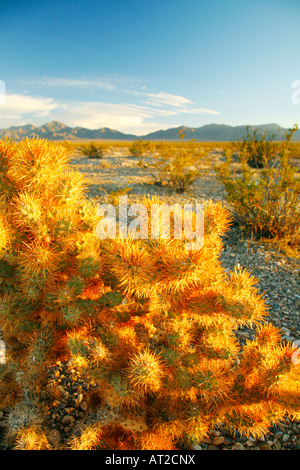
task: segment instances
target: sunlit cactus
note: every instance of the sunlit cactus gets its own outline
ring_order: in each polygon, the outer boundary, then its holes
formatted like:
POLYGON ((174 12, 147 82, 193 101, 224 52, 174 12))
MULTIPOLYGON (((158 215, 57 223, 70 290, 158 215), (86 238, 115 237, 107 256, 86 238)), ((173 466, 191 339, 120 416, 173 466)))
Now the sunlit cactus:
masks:
MULTIPOLYGON (((10 406, 8 434, 14 436, 16 448, 32 449, 35 445, 50 448, 43 434, 38 445, 40 429, 35 419, 15 420, 16 410, 43 407, 41 391, 46 389, 48 368, 58 361, 69 362, 88 380, 92 379, 97 386, 86 400, 98 403, 88 413, 80 434, 76 435, 69 444, 71 449, 176 449, 179 444, 187 446, 205 436, 212 427, 221 423, 248 435, 261 436, 287 413, 293 418, 300 418, 299 365, 292 361, 293 348, 292 344, 282 344, 279 331, 267 322, 267 309, 255 286, 256 280, 245 270, 225 273, 219 260, 222 247, 222 237, 230 223, 229 213, 219 204, 207 204, 205 208, 205 236, 203 248, 196 250, 187 249, 187 239, 175 239, 174 233, 169 240, 121 238, 102 240, 97 236, 98 213, 96 205, 84 196, 85 183, 81 176, 67 166, 67 156, 61 147, 36 138, 15 145, 7 141, 0 141, 0 326, 6 346, 6 363, 1 366, 0 398, 2 407, 10 406), (242 325, 257 325, 257 336, 243 347, 236 339, 235 330, 242 325)), ((151 199, 144 203, 151 211, 151 199)))
POLYGON ((51 447, 47 439, 46 433, 42 429, 36 428, 33 426, 26 429, 20 430, 15 439, 14 450, 50 450, 51 447))

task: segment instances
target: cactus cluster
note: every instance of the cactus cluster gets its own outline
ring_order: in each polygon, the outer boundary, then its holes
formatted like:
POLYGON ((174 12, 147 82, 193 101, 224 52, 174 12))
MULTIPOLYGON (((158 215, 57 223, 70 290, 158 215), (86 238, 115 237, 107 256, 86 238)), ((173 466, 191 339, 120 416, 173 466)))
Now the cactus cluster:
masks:
POLYGON ((221 204, 208 204, 205 208, 205 243, 200 250, 188 250, 185 239, 130 239, 99 240, 96 230, 99 219, 97 205, 85 197, 85 183, 81 175, 68 167, 68 157, 63 148, 43 140, 32 138, 17 145, 5 140, 0 141, 0 326, 6 346, 6 363, 0 365, 0 407, 11 407, 7 429, 19 448, 50 448, 41 421, 41 391, 47 389, 47 369, 58 361, 72 362, 88 380, 93 380, 98 386, 90 398, 97 406, 92 406, 79 435, 75 435, 70 445, 74 449, 176 449, 180 442, 191 443, 202 438, 215 425, 222 423, 247 435, 262 436, 271 424, 278 422, 288 413, 293 417, 300 418, 299 365, 292 362, 293 345, 281 343, 279 331, 267 321, 267 309, 256 287, 256 280, 245 270, 226 273, 219 260, 223 236, 230 223, 230 215, 221 204), (241 348, 234 331, 242 325, 257 325, 257 335, 241 348))

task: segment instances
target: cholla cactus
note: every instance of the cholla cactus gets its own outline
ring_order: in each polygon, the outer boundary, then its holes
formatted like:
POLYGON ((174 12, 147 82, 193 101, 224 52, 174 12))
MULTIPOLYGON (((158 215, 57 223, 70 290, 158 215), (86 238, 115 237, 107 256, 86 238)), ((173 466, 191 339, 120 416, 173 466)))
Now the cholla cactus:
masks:
MULTIPOLYGON (((175 449, 180 441, 192 442, 205 436, 212 426, 222 423, 247 435, 262 436, 271 424, 280 421, 287 412, 293 417, 300 418, 299 366, 291 360, 294 350, 291 344, 281 345, 279 331, 269 323, 261 324, 266 316, 266 307, 255 286, 256 281, 245 271, 225 273, 220 263, 221 239, 230 222, 228 213, 220 204, 206 206, 205 213, 205 244, 200 250, 188 250, 185 239, 158 240, 130 239, 100 240, 95 233, 98 221, 97 207, 84 197, 84 183, 81 177, 67 167, 67 157, 62 148, 38 139, 25 140, 17 147, 6 141, 0 141, 1 199, 0 231, 3 235, 0 248, 0 325, 6 345, 6 364, 1 367, 1 404, 19 408, 23 404, 39 406, 39 391, 45 387, 47 368, 58 360, 69 361, 98 386, 92 397, 98 408, 92 407, 80 434, 70 444, 72 449, 175 449), (237 326, 258 325, 257 336, 242 349, 233 333, 237 326)), ((37 423, 26 424, 12 424, 16 435, 17 448, 32 449, 40 432, 37 423)))

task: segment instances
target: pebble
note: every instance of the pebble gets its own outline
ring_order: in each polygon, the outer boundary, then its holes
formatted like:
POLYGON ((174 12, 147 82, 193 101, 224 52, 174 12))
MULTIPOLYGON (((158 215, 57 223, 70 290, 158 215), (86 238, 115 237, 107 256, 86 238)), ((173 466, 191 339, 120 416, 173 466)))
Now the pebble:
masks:
POLYGON ((52 429, 48 434, 47 438, 49 443, 55 447, 59 445, 61 438, 60 432, 56 429, 52 429))
POLYGON ((83 411, 87 411, 88 407, 87 403, 86 402, 82 402, 80 405, 81 410, 83 411))
POLYGON ((233 445, 232 450, 246 450, 243 444, 239 442, 237 442, 233 445))
POLYGON ((49 382, 62 397, 61 400, 55 399, 43 407, 46 422, 49 421, 49 427, 52 428, 49 432, 47 437, 50 444, 54 447, 58 447, 64 449, 73 432, 75 432, 75 428, 84 420, 88 407, 87 402, 83 400, 85 392, 91 387, 96 387, 96 384, 86 383, 80 376, 79 372, 73 369, 70 364, 64 364, 60 363, 48 371, 49 382))
POLYGON ((202 446, 197 444, 193 444, 195 445, 192 445, 193 450, 202 450, 202 446))
POLYGON ((266 444, 262 444, 260 447, 261 450, 271 450, 271 446, 266 444))
POLYGON ((82 402, 83 398, 83 394, 81 393, 79 393, 76 398, 75 401, 76 405, 78 405, 82 402))
POLYGON ((222 436, 218 436, 220 437, 215 437, 213 440, 213 444, 217 446, 223 444, 225 440, 226 439, 222 436))
POLYGON ((275 441, 274 439, 273 446, 274 450, 281 450, 282 447, 280 441, 276 439, 275 441))
POLYGON ((73 416, 69 415, 65 415, 62 419, 61 422, 62 424, 69 425, 73 424, 75 422, 75 418, 73 416))
POLYGON ((208 444, 212 444, 212 439, 208 437, 203 437, 201 441, 203 443, 208 444))
POLYGON ((254 442, 253 441, 248 439, 246 442, 246 446, 249 447, 253 447, 254 446, 254 442))

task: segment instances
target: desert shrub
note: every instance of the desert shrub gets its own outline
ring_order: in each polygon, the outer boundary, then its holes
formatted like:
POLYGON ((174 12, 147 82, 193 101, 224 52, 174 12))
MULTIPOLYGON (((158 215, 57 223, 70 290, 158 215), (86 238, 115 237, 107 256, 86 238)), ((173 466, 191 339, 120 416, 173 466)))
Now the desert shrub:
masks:
POLYGON ((103 150, 100 145, 93 142, 88 143, 90 144, 85 144, 79 147, 78 148, 81 154, 86 156, 90 158, 102 158, 103 156, 103 150))
POLYGON ((131 191, 132 188, 130 187, 125 187, 114 191, 110 191, 109 198, 110 202, 114 205, 117 205, 119 201, 119 197, 122 196, 124 196, 131 191))
POLYGON ((236 151, 242 159, 246 159, 249 166, 253 168, 262 168, 265 166, 269 166, 271 161, 275 159, 278 149, 278 145, 273 141, 274 135, 269 136, 267 132, 262 133, 256 128, 251 132, 249 125, 246 129, 247 133, 245 137, 237 141, 234 145, 236 151))
POLYGON ((235 166, 231 166, 232 158, 232 153, 226 152, 226 161, 216 169, 218 177, 225 187, 227 199, 231 206, 237 221, 243 226, 247 227, 252 233, 262 237, 285 240, 292 244, 299 244, 300 238, 300 181, 298 169, 290 163, 293 153, 290 148, 290 140, 297 127, 295 127, 286 133, 286 140, 278 148, 277 156, 264 154, 262 159, 263 168, 256 171, 249 166, 249 152, 239 154, 240 167, 238 173, 235 166))
MULTIPOLYGON (((1 226, 0 249, 0 326, 6 346, 6 363, 0 369, 0 406, 10 406, 6 430, 17 449, 51 448, 47 438, 47 423, 43 422, 42 410, 51 398, 51 389, 47 385, 47 370, 59 361, 68 364, 96 386, 86 391, 85 401, 93 403, 80 429, 68 445, 73 449, 175 449, 183 443, 187 446, 206 435, 209 429, 220 422, 246 435, 263 436, 271 424, 277 423, 287 414, 300 419, 299 368, 292 360, 295 350, 291 344, 281 345, 279 331, 269 323, 262 323, 266 316, 265 305, 255 286, 256 280, 245 270, 225 273, 219 259, 222 248, 222 237, 230 222, 229 211, 219 204, 205 206, 205 245, 191 250, 187 236, 150 239, 128 238, 100 239, 96 232, 100 217, 96 205, 85 198, 83 177, 68 168, 64 149, 38 139, 27 140, 17 148, 8 141, 0 141, 0 214, 1 226), (256 336, 242 347, 233 332, 240 326, 258 324, 256 336)), ((152 214, 152 201, 144 200, 144 206, 152 214)))
POLYGON ((72 154, 77 149, 78 145, 76 142, 74 142, 63 140, 65 141, 60 142, 60 145, 63 146, 68 154, 72 154))
POLYGON ((292 142, 290 146, 291 158, 291 159, 296 161, 299 160, 300 160, 300 143, 298 142, 292 142))
POLYGON ((157 148, 159 154, 156 158, 156 160, 152 167, 155 171, 151 173, 155 184, 160 186, 165 185, 169 186, 178 193, 183 193, 198 179, 206 173, 203 169, 201 171, 198 167, 199 161, 204 155, 204 150, 193 145, 193 143, 186 143, 175 147, 172 145, 165 143, 161 143, 157 148))
POLYGON ((140 158, 144 156, 148 153, 152 152, 154 148, 153 144, 149 141, 144 141, 141 139, 137 139, 130 145, 129 150, 132 156, 140 158))

